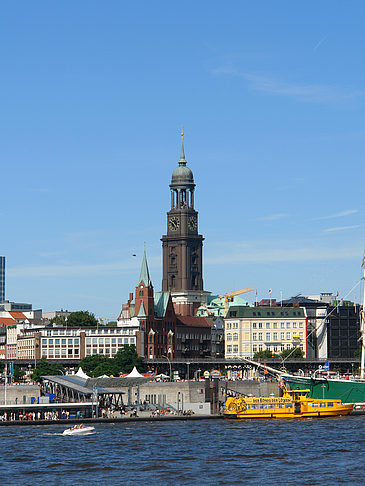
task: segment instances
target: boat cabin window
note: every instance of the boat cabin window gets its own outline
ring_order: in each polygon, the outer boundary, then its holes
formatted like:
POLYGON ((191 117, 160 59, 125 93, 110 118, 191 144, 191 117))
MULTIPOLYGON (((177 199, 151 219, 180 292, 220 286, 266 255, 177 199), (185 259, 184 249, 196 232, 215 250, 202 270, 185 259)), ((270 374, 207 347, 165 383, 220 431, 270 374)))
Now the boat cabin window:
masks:
POLYGON ((332 402, 328 402, 327 405, 329 407, 333 407, 334 405, 334 403, 332 402))
POLYGON ((292 404, 288 403, 286 405, 285 403, 285 408, 292 408, 292 404))

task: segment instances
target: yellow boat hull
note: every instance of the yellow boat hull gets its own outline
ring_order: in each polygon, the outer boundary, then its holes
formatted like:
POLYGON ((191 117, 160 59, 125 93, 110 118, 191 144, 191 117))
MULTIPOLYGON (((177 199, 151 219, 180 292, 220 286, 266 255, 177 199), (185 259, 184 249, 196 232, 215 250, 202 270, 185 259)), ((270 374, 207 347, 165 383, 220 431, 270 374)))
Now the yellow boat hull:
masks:
POLYGON ((248 398, 238 397, 231 397, 226 401, 224 414, 226 418, 235 419, 276 419, 287 418, 291 419, 296 418, 327 417, 350 415, 353 409, 353 404, 342 404, 341 400, 319 399, 307 398, 308 390, 303 390, 287 391, 285 388, 283 397, 252 397, 248 398))

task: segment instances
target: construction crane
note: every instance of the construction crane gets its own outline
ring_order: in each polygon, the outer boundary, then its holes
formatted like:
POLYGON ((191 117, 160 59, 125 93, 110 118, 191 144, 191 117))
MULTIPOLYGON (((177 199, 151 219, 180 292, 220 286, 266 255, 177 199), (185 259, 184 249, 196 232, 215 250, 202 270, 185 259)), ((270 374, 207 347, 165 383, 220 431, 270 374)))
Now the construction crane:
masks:
POLYGON ((250 292, 254 290, 255 289, 252 287, 246 288, 227 293, 226 293, 222 296, 218 295, 219 300, 224 298, 225 308, 225 314, 227 313, 229 306, 229 304, 231 301, 232 303, 235 296, 250 292))
POLYGON ((117 321, 117 318, 115 317, 98 317, 97 319, 103 326, 104 324, 104 322, 117 321))

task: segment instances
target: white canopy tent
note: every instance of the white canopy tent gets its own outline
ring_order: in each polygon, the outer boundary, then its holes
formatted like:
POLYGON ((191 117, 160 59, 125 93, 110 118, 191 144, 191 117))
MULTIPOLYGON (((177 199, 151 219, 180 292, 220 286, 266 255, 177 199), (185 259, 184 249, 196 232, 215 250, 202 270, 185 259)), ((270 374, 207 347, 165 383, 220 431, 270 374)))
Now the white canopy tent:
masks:
POLYGON ((133 370, 124 378, 146 378, 141 374, 139 373, 135 366, 134 366, 133 370))
POLYGON ((77 376, 84 379, 88 379, 89 377, 82 369, 81 367, 80 367, 77 372, 76 375, 77 376))

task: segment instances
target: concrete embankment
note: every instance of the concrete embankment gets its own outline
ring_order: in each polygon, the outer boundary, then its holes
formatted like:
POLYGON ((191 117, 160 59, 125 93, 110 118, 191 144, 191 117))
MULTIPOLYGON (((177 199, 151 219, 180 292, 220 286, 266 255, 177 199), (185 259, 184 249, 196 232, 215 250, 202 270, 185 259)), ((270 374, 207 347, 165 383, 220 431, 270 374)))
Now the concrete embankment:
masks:
POLYGON ((166 416, 154 416, 156 417, 147 416, 116 418, 96 418, 74 419, 46 420, 31 420, 1 421, 0 426, 52 426, 61 425, 84 424, 89 424, 93 423, 98 424, 126 423, 135 422, 154 422, 177 421, 187 421, 210 420, 221 420, 225 418, 221 415, 193 415, 189 416, 179 415, 168 415, 166 416))

